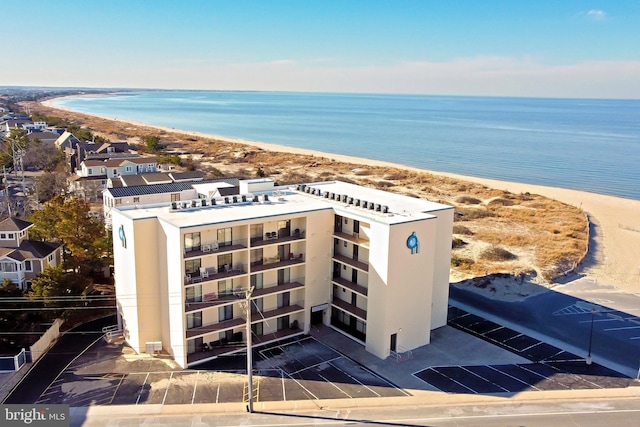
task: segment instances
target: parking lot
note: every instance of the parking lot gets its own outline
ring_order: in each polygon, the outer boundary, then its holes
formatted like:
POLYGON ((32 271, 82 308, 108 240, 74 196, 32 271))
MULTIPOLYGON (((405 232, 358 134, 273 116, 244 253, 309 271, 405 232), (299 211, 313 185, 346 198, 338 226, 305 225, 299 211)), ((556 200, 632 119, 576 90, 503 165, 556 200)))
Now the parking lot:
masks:
MULTIPOLYGON (((73 406, 102 405, 171 404, 240 402, 248 400, 246 371, 241 367, 247 362, 244 355, 211 362, 197 370, 181 370, 173 369, 161 360, 149 358, 133 361, 146 371, 125 373, 121 364, 126 363, 128 369, 133 365, 119 360, 123 349, 99 341, 86 353, 74 361, 50 386, 41 396, 37 403, 42 404, 64 403, 73 406), (101 362, 95 362, 99 356, 101 362)), ((254 372, 252 385, 255 401, 274 401, 345 398, 368 398, 409 395, 406 392, 348 358, 310 337, 279 344, 254 352, 254 372)))
POLYGON ((633 384, 634 380, 596 363, 587 365, 585 360, 576 355, 521 333, 455 307, 450 307, 449 312, 448 325, 466 332, 529 360, 535 363, 458 366, 447 366, 431 367, 414 373, 415 376, 442 391, 450 393, 515 393, 523 391, 582 389, 623 388, 633 384))

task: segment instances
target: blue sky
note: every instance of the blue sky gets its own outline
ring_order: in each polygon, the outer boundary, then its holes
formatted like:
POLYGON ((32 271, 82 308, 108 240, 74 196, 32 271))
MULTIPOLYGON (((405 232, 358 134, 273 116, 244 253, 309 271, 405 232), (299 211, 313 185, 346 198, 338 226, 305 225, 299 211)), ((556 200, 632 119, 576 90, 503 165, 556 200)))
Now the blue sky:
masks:
POLYGON ((558 97, 640 98, 640 0, 594 1, 557 1, 369 0, 316 1, 298 0, 156 1, 115 0, 103 1, 36 0, 14 3, 0 26, 0 38, 4 43, 4 59, 0 65, 0 85, 246 90, 272 90, 558 97))

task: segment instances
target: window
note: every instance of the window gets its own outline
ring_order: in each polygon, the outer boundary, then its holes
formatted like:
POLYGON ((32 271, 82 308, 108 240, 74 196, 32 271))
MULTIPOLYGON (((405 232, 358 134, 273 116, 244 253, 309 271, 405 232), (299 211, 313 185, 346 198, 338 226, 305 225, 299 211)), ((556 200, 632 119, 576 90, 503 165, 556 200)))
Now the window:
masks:
POLYGON ((4 233, 0 233, 0 239, 6 239, 6 234, 4 233))
POLYGON ((13 272, 17 271, 16 266, 14 263, 8 262, 1 262, 0 265, 0 271, 7 272, 13 272))
POLYGON ((278 318, 277 321, 277 329, 279 330, 288 329, 289 327, 289 316, 287 315, 288 316, 283 316, 278 318))
POLYGON ((173 202, 182 200, 180 198, 180 193, 175 193, 171 194, 171 201, 173 202))
POLYGON ((51 262, 53 261, 54 257, 53 253, 52 255, 51 253, 48 257, 48 261, 51 262))
POLYGON ((263 335, 263 322, 261 322, 251 325, 251 329, 254 336, 259 336, 263 335))
POLYGON ((32 271, 32 265, 31 260, 25 260, 24 263, 25 271, 32 271))
POLYGON ((201 238, 200 231, 196 233, 185 233, 184 238, 184 248, 186 254, 193 251, 199 251, 201 248, 201 238))
POLYGON ((218 296, 221 297, 231 295, 233 294, 233 281, 231 280, 220 280, 218 283, 218 296))
POLYGON ((199 270, 201 266, 201 260, 199 259, 195 259, 191 260, 185 260, 185 274, 193 274, 198 273, 199 275, 199 270))
POLYGON ((217 268, 219 272, 223 272, 232 267, 232 254, 220 254, 222 255, 218 255, 218 264, 217 268))
POLYGON ((115 199, 115 205, 118 206, 116 205, 120 205, 122 204, 122 200, 120 199, 115 199))
POLYGON ((278 270, 278 285, 280 285, 290 283, 290 268, 286 268, 278 270))
POLYGON ((230 304, 225 306, 219 307, 219 320, 220 322, 233 319, 233 305, 230 304))
POLYGON ((10 239, 14 239, 15 236, 14 233, 8 233, 8 238, 10 239))
POLYGON ((221 246, 231 246, 232 244, 232 229, 230 228, 226 228, 222 229, 218 229, 217 232, 217 237, 218 245, 221 246))
POLYGON ((286 237, 290 236, 290 220, 285 220, 281 221, 278 221, 277 225, 278 227, 278 237, 286 237))
POLYGON ((200 285, 196 285, 198 286, 194 286, 186 288, 186 300, 188 303, 197 302, 202 302, 202 286, 200 285))
POLYGON ((259 249, 255 249, 251 250, 250 257, 250 262, 251 266, 263 265, 263 249, 261 248, 257 248, 259 249))
POLYGON ((250 227, 250 235, 251 243, 253 243, 257 241, 261 241, 263 238, 263 224, 252 224, 250 227))
POLYGON ((131 172, 132 168, 131 170, 131 166, 126 166, 126 170, 127 172, 131 172))
POLYGON ((277 295, 277 300, 278 308, 286 307, 290 306, 290 292, 285 292, 277 295))
POLYGON ((195 328, 198 327, 202 326, 202 312, 194 312, 196 313, 191 313, 187 314, 187 329, 195 328))
POLYGON ((251 313, 254 314, 258 313, 263 311, 263 298, 258 298, 251 301, 251 313))
POLYGON ((138 197, 133 197, 133 203, 138 203, 140 202, 140 198, 138 197))
POLYGON ((255 288, 256 289, 262 289, 263 287, 263 273, 257 273, 259 274, 252 275, 250 279, 250 286, 255 288))
POLYGON ((89 174, 87 175, 92 175, 92 168, 88 168, 87 173, 89 174))
POLYGON ((359 222, 358 220, 354 220, 353 225, 353 232, 355 233, 359 233, 359 222))

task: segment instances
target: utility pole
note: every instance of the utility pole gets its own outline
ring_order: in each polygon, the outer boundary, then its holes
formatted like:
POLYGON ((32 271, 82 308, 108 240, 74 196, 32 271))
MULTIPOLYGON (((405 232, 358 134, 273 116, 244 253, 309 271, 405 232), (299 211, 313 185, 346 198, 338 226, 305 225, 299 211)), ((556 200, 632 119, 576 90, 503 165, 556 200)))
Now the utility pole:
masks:
POLYGON ((251 287, 245 291, 245 301, 244 303, 245 307, 246 323, 247 365, 247 381, 248 401, 247 410, 249 413, 253 413, 253 398, 252 375, 252 341, 251 318, 251 295, 255 287, 251 287))

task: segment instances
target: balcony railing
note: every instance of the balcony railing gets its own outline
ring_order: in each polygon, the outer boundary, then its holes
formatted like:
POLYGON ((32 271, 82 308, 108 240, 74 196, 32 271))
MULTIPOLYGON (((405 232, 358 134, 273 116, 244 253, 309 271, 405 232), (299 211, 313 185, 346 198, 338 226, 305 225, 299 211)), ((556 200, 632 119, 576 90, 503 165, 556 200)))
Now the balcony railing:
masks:
POLYGON ((267 295, 275 294, 283 292, 291 291, 292 290, 304 288, 304 284, 297 282, 288 283, 266 287, 259 289, 255 289, 252 294, 252 298, 256 298, 263 297, 267 295))
POLYGON ((248 273, 242 263, 236 263, 236 264, 224 269, 221 271, 213 267, 204 268, 205 271, 199 271, 195 273, 187 274, 184 281, 185 285, 189 285, 211 281, 219 280, 242 275, 248 273))
POLYGON ((367 316, 367 311, 347 302, 335 297, 334 297, 332 301, 332 305, 342 310, 363 320, 366 320, 367 316))
POLYGON ((251 237, 251 247, 257 247, 286 242, 301 240, 305 238, 305 231, 300 229, 297 233, 294 229, 290 235, 279 235, 278 232, 272 232, 266 233, 260 237, 251 237))
POLYGON ((350 234, 339 231, 334 231, 334 237, 351 242, 351 243, 356 244, 368 248, 370 241, 366 239, 360 237, 359 233, 354 233, 350 234))
POLYGON ((256 262, 251 268, 252 273, 273 269, 281 268, 293 265, 302 264, 304 263, 304 254, 297 254, 292 257, 282 260, 278 257, 270 258, 266 258, 262 260, 262 264, 256 262))
POLYGON ((246 319, 240 317, 231 319, 208 325, 191 328, 186 330, 186 339, 192 338, 210 333, 220 332, 231 329, 237 327, 246 323, 246 319))
POLYGON ((341 286, 350 290, 366 297, 368 294, 368 289, 365 287, 352 282, 347 280, 340 277, 335 277, 331 280, 335 283, 341 286))
POLYGON ((246 243, 246 239, 242 239, 244 240, 234 241, 232 245, 221 246, 216 243, 206 243, 201 245, 199 249, 190 251, 184 253, 184 258, 187 259, 213 254, 219 254, 245 249, 247 248, 246 243))
POLYGON ((345 264, 363 271, 368 273, 369 266, 367 263, 360 261, 354 259, 343 255, 338 254, 334 254, 333 259, 343 264, 345 264))
POLYGON ((298 312, 304 311, 304 302, 297 302, 297 303, 282 307, 270 310, 254 313, 251 314, 251 321, 252 323, 268 319, 275 318, 298 312))

